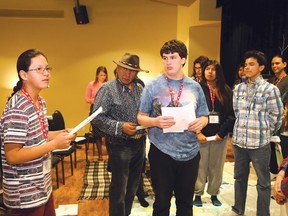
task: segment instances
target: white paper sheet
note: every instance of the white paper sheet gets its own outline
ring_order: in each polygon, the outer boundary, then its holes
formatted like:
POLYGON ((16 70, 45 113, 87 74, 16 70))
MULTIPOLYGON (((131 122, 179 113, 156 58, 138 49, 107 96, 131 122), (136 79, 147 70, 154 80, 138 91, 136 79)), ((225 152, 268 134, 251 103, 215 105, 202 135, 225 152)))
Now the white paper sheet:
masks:
POLYGON ((77 143, 78 142, 82 141, 86 139, 84 136, 77 136, 74 141, 75 142, 77 143))
POLYGON ((188 129, 188 124, 192 122, 192 121, 196 119, 195 109, 193 104, 191 103, 187 105, 182 107, 163 107, 161 108, 162 112, 162 116, 170 116, 175 118, 173 119, 177 122, 172 127, 165 129, 163 129, 163 133, 176 132, 183 132, 188 129))
POLYGON ((142 126, 136 126, 136 130, 141 130, 146 128, 142 126))
POLYGON ((279 136, 272 136, 270 140, 270 142, 276 142, 280 143, 281 141, 279 136))
POLYGON ((56 213, 56 216, 61 216, 74 215, 78 215, 78 204, 69 204, 65 205, 59 205, 58 209, 55 209, 56 213))
POLYGON ((69 134, 73 134, 77 132, 80 129, 90 122, 101 112, 102 112, 102 107, 100 107, 88 117, 85 119, 79 124, 70 131, 69 134))
POLYGON ((207 139, 205 140, 210 141, 216 141, 216 136, 210 136, 205 138, 207 139))
POLYGON ((57 149, 53 150, 53 152, 57 152, 66 151, 68 150, 72 147, 71 144, 68 148, 64 149, 57 149))

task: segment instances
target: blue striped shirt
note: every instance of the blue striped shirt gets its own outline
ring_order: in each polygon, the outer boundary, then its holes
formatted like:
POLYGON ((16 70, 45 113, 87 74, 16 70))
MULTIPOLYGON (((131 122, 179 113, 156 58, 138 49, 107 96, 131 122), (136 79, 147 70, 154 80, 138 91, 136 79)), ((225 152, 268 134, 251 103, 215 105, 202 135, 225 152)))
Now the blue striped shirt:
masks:
POLYGON ((278 88, 264 80, 262 76, 258 76, 254 82, 246 84, 242 83, 238 84, 233 91, 233 106, 236 119, 233 132, 233 140, 232 138, 233 145, 236 145, 242 148, 255 149, 260 148, 270 143, 270 136, 280 128, 283 116, 283 106, 278 88))

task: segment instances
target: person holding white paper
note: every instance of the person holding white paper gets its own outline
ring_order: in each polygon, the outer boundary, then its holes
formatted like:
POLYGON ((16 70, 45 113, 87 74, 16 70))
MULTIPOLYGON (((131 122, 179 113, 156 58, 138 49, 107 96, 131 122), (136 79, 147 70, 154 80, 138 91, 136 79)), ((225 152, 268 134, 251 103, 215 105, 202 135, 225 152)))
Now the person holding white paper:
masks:
POLYGON ((144 71, 139 67, 140 60, 138 55, 125 53, 119 61, 114 61, 117 67, 116 79, 109 81, 99 89, 93 107, 94 111, 100 107, 104 108, 102 112, 92 120, 93 127, 97 127, 102 132, 106 135, 106 144, 109 156, 109 160, 112 176, 109 192, 109 216, 125 216, 130 215, 133 201, 138 187, 142 170, 145 154, 145 148, 146 132, 144 128, 136 128, 138 125, 137 118, 138 108, 143 87, 137 83, 136 78, 139 71, 144 71))
POLYGON ((33 49, 25 50, 18 58, 17 63, 17 73, 19 79, 6 105, 1 117, 0 128, 2 173, 4 205, 9 208, 9 215, 14 216, 55 216, 54 202, 53 200, 51 170, 51 151, 58 149, 64 149, 70 146, 70 143, 76 138, 76 134, 69 134, 68 130, 54 131, 48 132, 48 121, 46 115, 47 110, 45 101, 40 95, 41 91, 48 88, 52 69, 48 64, 46 56, 40 51, 33 49))
POLYGON ((208 125, 204 128, 201 131, 198 135, 198 139, 200 143, 200 153, 201 157, 199 167, 198 176, 195 187, 195 194, 194 205, 198 207, 202 207, 202 202, 201 197, 204 193, 206 182, 208 180, 207 193, 211 195, 211 201, 214 206, 221 206, 221 202, 218 200, 217 195, 220 191, 220 187, 222 182, 223 169, 226 156, 227 149, 228 133, 232 131, 235 119, 232 104, 232 91, 225 81, 222 67, 216 60, 209 60, 204 67, 203 79, 200 83, 201 86, 205 95, 210 114, 209 115, 208 125))
POLYGON ((209 113, 204 95, 199 83, 185 75, 183 69, 187 59, 187 48, 183 42, 176 40, 170 40, 163 45, 160 51, 165 72, 157 77, 146 85, 142 94, 138 117, 138 122, 143 126, 148 128, 148 137, 151 144, 148 157, 150 163, 151 177, 153 189, 155 193, 155 201, 153 205, 153 216, 169 216, 171 198, 174 192, 176 200, 177 215, 193 216, 193 206, 194 186, 196 181, 200 156, 197 135, 206 125, 208 121, 207 117, 209 113), (177 120, 170 116, 162 116, 161 107, 182 107, 192 103, 194 108, 191 112, 195 112, 196 118, 190 122, 185 130, 181 131, 173 131, 164 133, 163 129, 171 128, 177 120))

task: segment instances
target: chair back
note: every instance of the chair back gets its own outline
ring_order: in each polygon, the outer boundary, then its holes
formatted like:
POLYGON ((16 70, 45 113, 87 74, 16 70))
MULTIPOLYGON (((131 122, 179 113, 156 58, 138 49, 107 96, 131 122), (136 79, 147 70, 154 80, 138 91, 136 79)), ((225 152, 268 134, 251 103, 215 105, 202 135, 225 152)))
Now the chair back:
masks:
POLYGON ((54 130, 60 130, 65 129, 65 124, 63 116, 60 111, 57 110, 56 109, 52 115, 53 119, 53 126, 54 130))

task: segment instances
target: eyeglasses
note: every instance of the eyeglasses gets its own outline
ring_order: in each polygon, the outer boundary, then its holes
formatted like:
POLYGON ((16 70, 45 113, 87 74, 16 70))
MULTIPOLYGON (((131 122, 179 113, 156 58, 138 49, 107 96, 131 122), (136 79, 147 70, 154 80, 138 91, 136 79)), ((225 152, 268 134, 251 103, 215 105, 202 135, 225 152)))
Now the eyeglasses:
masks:
POLYGON ((46 72, 51 73, 52 69, 52 67, 40 68, 41 67, 37 68, 27 70, 29 71, 34 71, 40 74, 44 74, 44 71, 48 71, 46 72))
POLYGON ((195 70, 202 70, 202 68, 200 67, 194 67, 195 70))

